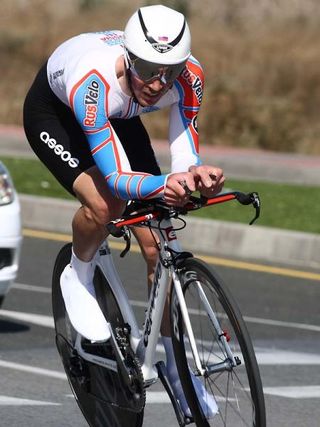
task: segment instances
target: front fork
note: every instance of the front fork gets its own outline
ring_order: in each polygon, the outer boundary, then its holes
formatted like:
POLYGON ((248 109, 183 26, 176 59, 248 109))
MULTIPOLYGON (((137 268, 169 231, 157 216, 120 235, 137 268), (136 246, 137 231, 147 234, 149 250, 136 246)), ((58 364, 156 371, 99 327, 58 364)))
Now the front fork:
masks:
MULTIPOLYGON (((201 376, 205 375, 205 370, 202 365, 196 343, 186 303, 183 293, 181 282, 175 269, 176 268, 172 268, 172 278, 177 298, 186 331, 187 335, 188 335, 191 348, 197 371, 197 375, 201 375, 201 376)), ((174 317, 174 325, 173 330, 179 340, 178 318, 177 313, 174 317)))
MULTIPOLYGON (((195 362, 196 370, 195 374, 198 375, 208 377, 212 374, 226 370, 230 370, 240 364, 240 360, 234 356, 228 343, 227 339, 213 310, 212 309, 210 304, 200 282, 194 278, 194 281, 198 294, 204 306, 207 316, 208 316, 227 355, 226 360, 218 364, 210 365, 203 367, 200 358, 188 311, 182 288, 181 282, 175 268, 173 267, 172 272, 172 276, 176 294, 177 302, 175 302, 175 308, 180 307, 181 314, 186 332, 188 336, 192 354, 195 362)), ((180 340, 178 324, 178 312, 174 316, 174 325, 173 329, 177 339, 180 340)))

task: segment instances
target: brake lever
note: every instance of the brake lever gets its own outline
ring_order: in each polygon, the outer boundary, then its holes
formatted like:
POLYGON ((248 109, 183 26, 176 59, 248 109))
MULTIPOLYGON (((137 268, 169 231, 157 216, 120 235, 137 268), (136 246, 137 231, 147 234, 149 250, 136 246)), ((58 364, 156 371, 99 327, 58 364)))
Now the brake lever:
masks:
POLYGON ((124 249, 120 254, 121 259, 122 258, 130 251, 131 245, 131 232, 129 228, 127 227, 123 227, 123 237, 126 243, 126 245, 124 249))
POLYGON ((251 225, 259 218, 260 214, 260 208, 261 204, 259 196, 257 192, 248 193, 248 194, 243 193, 239 192, 236 192, 235 195, 236 195, 236 199, 243 205, 248 205, 252 204, 255 209, 255 216, 249 223, 249 225, 251 225))
POLYGON ((126 243, 125 249, 120 253, 120 257, 123 258, 129 251, 131 247, 131 233, 130 229, 126 226, 120 227, 116 227, 115 223, 114 222, 110 222, 106 227, 109 233, 114 237, 119 238, 123 237, 126 243))
POLYGON ((250 194, 251 202, 251 203, 255 209, 255 217, 250 221, 249 225, 251 225, 258 219, 260 215, 260 211, 261 203, 258 193, 254 192, 250 194))

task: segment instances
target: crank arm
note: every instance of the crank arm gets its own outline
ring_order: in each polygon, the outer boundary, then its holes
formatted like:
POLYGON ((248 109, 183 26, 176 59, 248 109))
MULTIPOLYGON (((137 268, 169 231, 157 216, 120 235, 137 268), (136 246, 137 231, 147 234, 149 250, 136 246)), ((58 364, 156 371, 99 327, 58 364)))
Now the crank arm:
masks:
POLYGON ((113 332, 112 328, 110 326, 111 337, 110 337, 112 348, 113 346, 115 356, 118 366, 119 371, 125 383, 128 387, 131 387, 132 383, 132 377, 128 370, 128 369, 125 363, 125 360, 121 351, 119 347, 116 339, 113 332))

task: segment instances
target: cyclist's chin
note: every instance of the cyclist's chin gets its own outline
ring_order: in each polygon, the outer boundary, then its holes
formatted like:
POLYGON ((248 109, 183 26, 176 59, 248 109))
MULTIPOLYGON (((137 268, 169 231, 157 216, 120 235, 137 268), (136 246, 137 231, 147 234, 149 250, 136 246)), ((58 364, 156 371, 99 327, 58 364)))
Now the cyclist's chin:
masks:
POLYGON ((162 95, 153 96, 145 95, 143 94, 136 98, 141 106, 146 107, 155 105, 158 102, 162 95))

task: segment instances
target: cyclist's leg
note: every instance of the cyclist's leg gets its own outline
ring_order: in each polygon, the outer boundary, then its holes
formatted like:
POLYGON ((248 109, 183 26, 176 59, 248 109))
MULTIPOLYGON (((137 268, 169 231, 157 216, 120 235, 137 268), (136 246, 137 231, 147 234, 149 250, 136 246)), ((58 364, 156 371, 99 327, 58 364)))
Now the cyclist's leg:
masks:
MULTIPOLYGON (((112 199, 108 191, 95 167, 85 136, 69 108, 60 101, 52 92, 48 84, 45 65, 40 71, 26 98, 24 106, 24 124, 26 134, 31 146, 37 155, 62 185, 73 195, 77 194, 79 200, 87 207, 81 207, 75 216, 73 223, 76 244, 81 248, 78 235, 89 229, 91 240, 86 240, 89 250, 93 254, 104 236, 103 226, 93 218, 92 211, 103 212, 105 216, 103 220, 107 217, 108 206, 112 205, 114 209, 122 208, 123 202, 112 199), (81 182, 81 186, 73 185, 77 182, 81 182)), ((92 281, 94 268, 89 262, 91 258, 86 258, 87 254, 82 258, 77 248, 63 278, 64 297, 68 312, 74 327, 86 337, 96 340, 108 338, 109 334, 106 322, 93 295, 92 281), (81 306, 86 307, 88 315, 84 316, 81 306)), ((88 231, 83 236, 88 237, 88 231)))
POLYGON ((124 207, 124 202, 114 198, 106 187, 104 180, 97 167, 93 166, 75 180, 73 188, 76 195, 83 205, 77 212, 73 220, 73 252, 70 263, 63 272, 61 278, 61 287, 67 310, 71 321, 77 331, 90 340, 107 340, 110 336, 109 328, 96 300, 93 282, 95 267, 94 255, 107 235, 105 228, 105 224, 115 217, 120 215, 124 207), (84 306, 86 315, 84 316, 84 306))
POLYGON ((73 190, 82 205, 75 215, 73 219, 72 227, 73 231, 73 245, 75 252, 79 258, 86 262, 90 262, 93 258, 99 246, 107 236, 107 232, 105 226, 108 222, 121 215, 125 207, 125 202, 114 197, 106 186, 104 178, 96 166, 93 166, 85 172, 80 174, 76 179, 73 185, 73 190))

